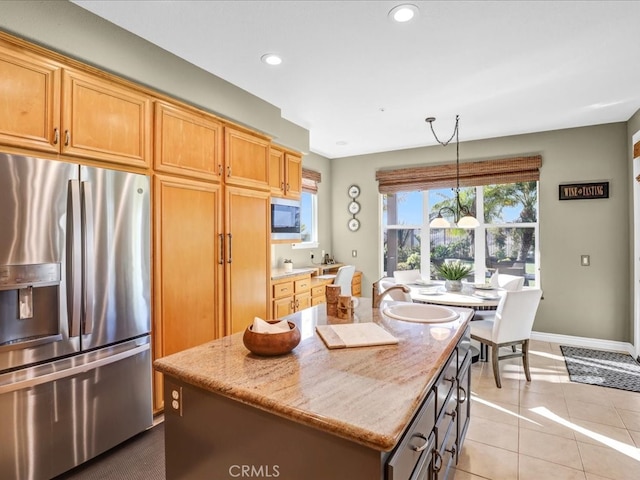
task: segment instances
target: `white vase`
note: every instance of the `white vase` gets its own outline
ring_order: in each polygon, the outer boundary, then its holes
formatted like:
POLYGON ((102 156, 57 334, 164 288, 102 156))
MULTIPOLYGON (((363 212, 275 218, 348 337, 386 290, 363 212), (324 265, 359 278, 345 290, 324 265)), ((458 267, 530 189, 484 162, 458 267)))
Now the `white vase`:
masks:
POLYGON ((284 263, 284 271, 287 272, 291 272, 293 268, 293 264, 291 263, 284 263))
POLYGON ((462 281, 460 280, 446 280, 445 283, 445 290, 449 292, 460 292, 462 289, 462 281))

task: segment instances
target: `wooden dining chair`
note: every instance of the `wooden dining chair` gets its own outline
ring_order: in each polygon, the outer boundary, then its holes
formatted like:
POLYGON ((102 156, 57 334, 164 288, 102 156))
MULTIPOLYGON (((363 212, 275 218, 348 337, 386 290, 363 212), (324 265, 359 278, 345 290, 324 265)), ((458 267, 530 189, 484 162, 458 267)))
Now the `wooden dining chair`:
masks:
POLYGON ((527 381, 531 381, 528 353, 529 349, 529 341, 534 320, 542 294, 541 289, 527 289, 523 290, 503 292, 500 302, 493 315, 486 315, 490 312, 483 312, 483 320, 474 321, 470 322, 471 330, 471 338, 476 340, 485 345, 491 347, 491 357, 494 376, 497 387, 501 388, 499 365, 500 360, 518 357, 522 357, 524 370, 527 381), (502 347, 513 347, 521 345, 521 351, 513 351, 509 354, 500 356, 498 351, 502 347))

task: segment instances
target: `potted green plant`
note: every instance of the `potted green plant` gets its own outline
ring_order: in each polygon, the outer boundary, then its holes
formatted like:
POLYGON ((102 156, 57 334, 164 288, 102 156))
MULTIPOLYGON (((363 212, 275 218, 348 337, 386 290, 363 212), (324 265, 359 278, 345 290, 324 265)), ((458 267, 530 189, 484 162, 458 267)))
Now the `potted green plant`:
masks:
POLYGON ((445 279, 445 290, 455 292, 462 290, 462 279, 464 278, 472 272, 472 265, 465 264, 458 260, 446 262, 434 267, 435 273, 439 276, 445 279))

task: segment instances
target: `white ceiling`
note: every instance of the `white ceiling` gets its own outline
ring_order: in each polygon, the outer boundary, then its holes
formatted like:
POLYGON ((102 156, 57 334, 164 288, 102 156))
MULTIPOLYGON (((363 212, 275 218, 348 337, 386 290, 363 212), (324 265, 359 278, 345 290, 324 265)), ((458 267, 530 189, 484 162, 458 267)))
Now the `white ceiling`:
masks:
POLYGON ((424 117, 435 116, 434 128, 442 141, 452 134, 456 114, 460 114, 460 141, 623 121, 627 121, 640 107, 640 2, 636 1, 150 1, 127 1, 73 0, 76 4, 226 80, 280 108, 283 117, 309 130, 311 151, 332 158, 435 144, 424 117), (396 24, 386 16, 391 8, 404 2, 417 5, 421 14, 408 24, 396 24), (285 61, 278 67, 267 66, 259 60, 263 53, 278 52, 285 61))

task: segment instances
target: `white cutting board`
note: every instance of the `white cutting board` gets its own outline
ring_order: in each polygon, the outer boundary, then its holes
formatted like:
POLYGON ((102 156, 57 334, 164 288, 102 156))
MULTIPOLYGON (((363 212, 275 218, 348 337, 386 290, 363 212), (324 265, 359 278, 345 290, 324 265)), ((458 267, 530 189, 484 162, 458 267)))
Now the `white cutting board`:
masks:
POLYGON ((369 346, 376 346, 394 344, 398 344, 398 339, 377 324, 370 322, 364 323, 341 324, 331 325, 317 325, 316 329, 319 335, 329 349, 369 346))

